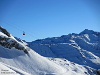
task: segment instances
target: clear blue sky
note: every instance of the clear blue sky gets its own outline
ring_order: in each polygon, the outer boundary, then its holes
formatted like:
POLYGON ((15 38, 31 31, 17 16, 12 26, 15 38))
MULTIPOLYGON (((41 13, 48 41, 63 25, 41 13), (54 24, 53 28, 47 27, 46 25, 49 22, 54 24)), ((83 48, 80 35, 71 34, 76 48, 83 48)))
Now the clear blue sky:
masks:
POLYGON ((100 32, 100 0, 0 0, 0 25, 5 28, 13 35, 27 41, 33 41, 37 39, 40 39, 50 37, 57 37, 62 35, 66 35, 70 33, 79 33, 85 29, 88 29, 100 32), (22 34, 24 30, 26 33, 26 35, 24 37, 22 34))

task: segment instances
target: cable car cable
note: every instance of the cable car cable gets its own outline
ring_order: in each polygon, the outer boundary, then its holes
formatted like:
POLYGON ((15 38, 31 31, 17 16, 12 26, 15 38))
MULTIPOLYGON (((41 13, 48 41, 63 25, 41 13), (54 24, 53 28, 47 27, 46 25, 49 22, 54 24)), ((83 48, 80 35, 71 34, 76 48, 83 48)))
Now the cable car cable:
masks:
MULTIPOLYGON (((42 37, 42 36, 31 31, 27 29, 26 29, 23 27, 17 25, 18 27, 25 29, 25 30, 35 34, 41 37, 42 37)), ((15 25, 14 28, 16 25, 16 24, 10 22, 6 20, 4 20, 6 21, 14 25, 15 25)), ((16 28, 18 29, 17 26, 16 28)), ((3 22, 4 22, 4 21, 3 21, 3 22)))
MULTIPOLYGON (((18 30, 22 31, 24 31, 8 23, 3 21, 0 19, 0 21, 14 28, 18 30)), ((32 35, 27 32, 27 34, 31 36, 32 37, 34 37, 38 39, 37 37, 32 35)))

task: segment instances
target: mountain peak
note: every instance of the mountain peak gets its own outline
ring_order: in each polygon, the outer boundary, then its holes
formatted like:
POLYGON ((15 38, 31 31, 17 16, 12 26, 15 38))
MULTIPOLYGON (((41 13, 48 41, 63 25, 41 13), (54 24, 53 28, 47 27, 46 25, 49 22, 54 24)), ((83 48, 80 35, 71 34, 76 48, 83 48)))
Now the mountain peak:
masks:
POLYGON ((86 29, 79 34, 90 34, 94 32, 95 31, 91 30, 86 29))

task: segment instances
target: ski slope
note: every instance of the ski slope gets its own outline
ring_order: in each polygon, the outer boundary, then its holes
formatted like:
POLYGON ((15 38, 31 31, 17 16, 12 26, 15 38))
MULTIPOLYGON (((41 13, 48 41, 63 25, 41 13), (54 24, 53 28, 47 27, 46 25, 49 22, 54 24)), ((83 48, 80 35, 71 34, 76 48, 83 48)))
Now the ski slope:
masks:
MULTIPOLYGON (((29 53, 27 54, 26 54, 22 51, 18 50, 14 48, 10 49, 6 49, 0 46, 0 51, 1 49, 0 56, 0 62, 4 63, 11 66, 22 70, 23 71, 28 73, 32 75, 48 74, 56 73, 55 74, 63 73, 67 70, 62 67, 50 61, 44 57, 41 56, 32 50, 30 49, 29 53)), ((9 67, 8 65, 7 67, 9 67)))

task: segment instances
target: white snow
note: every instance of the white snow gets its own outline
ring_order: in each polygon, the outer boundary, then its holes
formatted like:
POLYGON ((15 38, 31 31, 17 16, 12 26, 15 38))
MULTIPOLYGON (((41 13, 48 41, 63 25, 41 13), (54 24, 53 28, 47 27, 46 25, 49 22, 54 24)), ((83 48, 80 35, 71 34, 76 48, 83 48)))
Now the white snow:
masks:
POLYGON ((3 54, 0 53, 1 56, 0 59, 1 62, 12 66, 22 70, 33 75, 39 75, 39 73, 49 73, 50 74, 55 73, 56 74, 63 73, 67 70, 62 67, 48 60, 47 58, 43 57, 36 53, 32 50, 30 50, 28 54, 23 53, 25 52, 12 48, 14 49, 9 49, 1 48, 1 47, 0 45, 0 49, 2 53, 3 54), (4 55, 5 52, 6 55, 4 55))
POLYGON ((25 72, 21 70, 11 66, 3 63, 1 61, 0 63, 0 68, 1 72, 0 70, 0 75, 30 75, 30 74, 25 72))
POLYGON ((0 75, 12 75, 16 74, 17 75, 21 75, 17 73, 13 70, 4 65, 0 63, 0 75))

